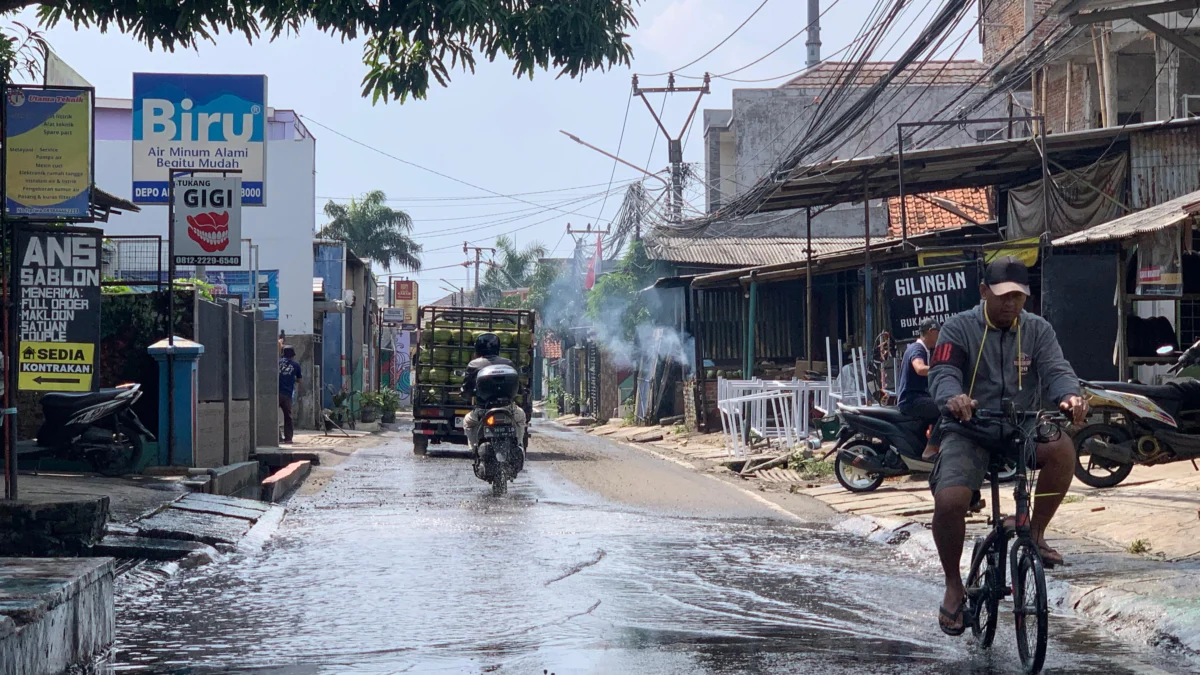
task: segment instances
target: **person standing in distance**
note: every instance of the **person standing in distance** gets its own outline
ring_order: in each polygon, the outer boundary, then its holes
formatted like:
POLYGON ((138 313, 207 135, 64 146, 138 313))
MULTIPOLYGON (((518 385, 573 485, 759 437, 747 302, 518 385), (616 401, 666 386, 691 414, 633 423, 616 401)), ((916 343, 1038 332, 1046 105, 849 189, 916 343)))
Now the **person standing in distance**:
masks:
POLYGON ((294 425, 292 411, 294 396, 298 392, 302 382, 302 374, 300 364, 294 360, 295 356, 295 349, 290 345, 284 345, 279 362, 279 406, 283 415, 284 430, 282 443, 289 444, 293 443, 294 425))

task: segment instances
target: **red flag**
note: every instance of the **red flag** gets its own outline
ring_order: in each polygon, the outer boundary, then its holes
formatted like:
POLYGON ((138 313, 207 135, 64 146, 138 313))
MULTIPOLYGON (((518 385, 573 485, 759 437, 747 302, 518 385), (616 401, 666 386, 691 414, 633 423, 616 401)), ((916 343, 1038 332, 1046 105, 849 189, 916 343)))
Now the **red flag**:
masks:
POLYGON ((602 244, 599 235, 596 242, 596 250, 594 256, 589 262, 587 274, 585 282, 585 288, 590 290, 594 286, 602 258, 602 244))

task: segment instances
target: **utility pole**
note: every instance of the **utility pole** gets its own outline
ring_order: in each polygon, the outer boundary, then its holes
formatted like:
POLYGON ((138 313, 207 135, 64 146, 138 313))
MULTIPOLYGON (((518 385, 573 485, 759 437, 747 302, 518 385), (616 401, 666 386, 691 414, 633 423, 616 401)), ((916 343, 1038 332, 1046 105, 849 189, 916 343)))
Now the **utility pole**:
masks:
POLYGON ((641 98, 668 141, 669 159, 671 170, 671 192, 670 211, 675 222, 682 222, 683 184, 683 174, 682 139, 694 118, 703 95, 710 93, 710 75, 705 73, 702 87, 676 87, 675 77, 672 72, 668 77, 668 85, 664 88, 640 88, 637 74, 632 77, 633 94, 641 98), (688 93, 690 92, 698 93, 697 98, 679 134, 673 137, 663 124, 662 120, 646 97, 645 93, 688 93))
MULTIPOLYGON (((589 235, 596 235, 596 244, 598 248, 602 242, 601 238, 611 231, 607 228, 603 230, 597 229, 593 229, 590 223, 583 229, 572 228, 571 224, 567 223, 567 232, 575 241, 577 250, 580 248, 583 242, 589 235), (575 235, 582 235, 578 237, 575 235)), ((596 270, 597 274, 600 271, 596 270)))
POLYGON ((475 306, 479 306, 479 290, 481 257, 482 251, 488 251, 494 255, 496 249, 487 247, 475 247, 469 246, 469 242, 464 241, 463 252, 469 255, 470 250, 474 251, 475 284, 473 293, 475 306))

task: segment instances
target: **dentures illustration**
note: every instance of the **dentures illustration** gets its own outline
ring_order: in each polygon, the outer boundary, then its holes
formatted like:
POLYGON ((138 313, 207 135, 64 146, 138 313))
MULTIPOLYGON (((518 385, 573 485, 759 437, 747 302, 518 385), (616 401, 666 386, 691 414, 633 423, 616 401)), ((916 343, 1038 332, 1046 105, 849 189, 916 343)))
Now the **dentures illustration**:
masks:
POLYGON ((224 212, 210 212, 186 216, 189 237, 200 245, 204 251, 211 253, 225 250, 229 243, 229 230, 228 226, 229 214, 227 210, 224 212))

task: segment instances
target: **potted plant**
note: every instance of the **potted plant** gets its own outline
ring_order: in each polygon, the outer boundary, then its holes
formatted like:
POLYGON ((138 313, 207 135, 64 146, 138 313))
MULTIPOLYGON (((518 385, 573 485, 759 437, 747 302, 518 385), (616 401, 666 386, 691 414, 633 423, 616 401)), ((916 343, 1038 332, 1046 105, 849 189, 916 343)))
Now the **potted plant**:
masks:
POLYGON ((396 411, 400 404, 400 398, 398 392, 390 387, 386 387, 378 392, 379 398, 379 406, 381 423, 394 423, 396 419, 396 411))
MULTIPOLYGON (((353 397, 357 395, 356 393, 348 390, 338 390, 332 392, 332 398, 333 408, 328 411, 329 418, 340 427, 352 426, 353 418, 350 407, 353 397)), ((332 385, 329 385, 331 390, 333 390, 332 385)), ((327 423, 327 431, 329 426, 327 423)))
POLYGON ((379 397, 379 392, 372 392, 368 391, 360 394, 360 420, 368 423, 376 421, 378 411, 381 409, 379 397))

